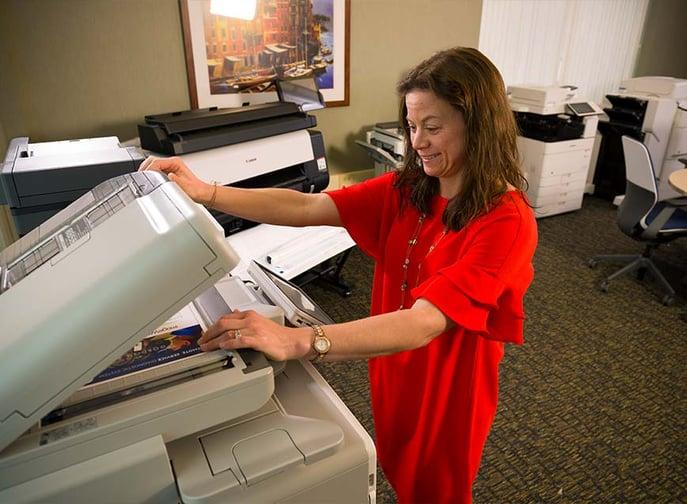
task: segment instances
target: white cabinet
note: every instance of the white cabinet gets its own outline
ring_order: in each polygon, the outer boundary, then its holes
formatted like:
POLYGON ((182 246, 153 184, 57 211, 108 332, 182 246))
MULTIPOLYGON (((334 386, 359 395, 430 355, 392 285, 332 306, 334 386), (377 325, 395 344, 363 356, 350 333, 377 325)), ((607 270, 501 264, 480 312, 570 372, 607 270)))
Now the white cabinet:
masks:
POLYGON ((595 138, 583 138, 572 140, 556 142, 546 142, 518 136, 517 141, 522 167, 529 186, 527 193, 530 202, 534 207, 536 217, 548 216, 579 209, 581 206, 595 138))

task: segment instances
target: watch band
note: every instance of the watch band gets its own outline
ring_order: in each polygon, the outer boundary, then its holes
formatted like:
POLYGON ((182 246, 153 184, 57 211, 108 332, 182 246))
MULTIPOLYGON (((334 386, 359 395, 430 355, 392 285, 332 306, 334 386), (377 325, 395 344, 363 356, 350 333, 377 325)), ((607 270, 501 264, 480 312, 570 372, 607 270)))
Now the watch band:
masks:
POLYGON ((322 327, 317 324, 312 324, 313 334, 313 338, 311 346, 315 353, 315 355, 311 358, 311 362, 316 362, 323 359, 331 348, 331 341, 327 337, 322 327))

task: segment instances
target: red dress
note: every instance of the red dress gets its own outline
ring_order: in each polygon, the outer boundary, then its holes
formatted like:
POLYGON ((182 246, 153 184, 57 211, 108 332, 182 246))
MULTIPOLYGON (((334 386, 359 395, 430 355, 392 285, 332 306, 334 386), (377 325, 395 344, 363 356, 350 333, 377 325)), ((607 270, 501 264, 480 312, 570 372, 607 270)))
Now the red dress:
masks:
POLYGON ((406 295, 402 295, 403 265, 408 249, 408 241, 417 231, 420 213, 408 203, 401 209, 399 191, 393 187, 394 175, 390 173, 350 187, 328 193, 337 206, 343 224, 360 248, 375 260, 371 315, 396 311, 403 300, 403 308, 410 308, 417 298, 426 298, 456 323, 454 327, 438 336, 424 347, 369 360, 369 371, 378 460, 401 503, 432 502, 471 503, 472 485, 477 473, 483 448, 497 408, 499 364, 503 355, 503 342, 522 344, 523 340, 523 296, 533 277, 532 259, 537 241, 536 224, 533 214, 520 192, 507 192, 488 213, 476 219, 460 231, 443 235, 441 215, 449 200, 436 196, 432 203, 433 213, 425 219, 410 255, 406 295))

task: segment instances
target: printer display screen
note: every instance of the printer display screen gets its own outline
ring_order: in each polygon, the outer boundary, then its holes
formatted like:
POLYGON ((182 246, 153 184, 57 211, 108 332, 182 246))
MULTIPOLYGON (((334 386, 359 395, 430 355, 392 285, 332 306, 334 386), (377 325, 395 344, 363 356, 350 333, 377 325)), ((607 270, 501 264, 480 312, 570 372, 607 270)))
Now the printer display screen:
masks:
POLYGON ((597 114, 593 107, 586 102, 580 102, 578 103, 571 103, 566 105, 570 108, 574 115, 581 116, 597 114))
POLYGON ((265 274, 292 304, 292 307, 298 311, 316 319, 322 324, 330 324, 334 323, 327 313, 300 289, 290 282, 284 279, 259 263, 256 263, 265 274))
POLYGON ((324 104, 321 95, 318 90, 317 85, 313 77, 284 80, 279 80, 276 84, 280 101, 285 102, 290 102, 298 104, 304 112, 324 108, 324 104))

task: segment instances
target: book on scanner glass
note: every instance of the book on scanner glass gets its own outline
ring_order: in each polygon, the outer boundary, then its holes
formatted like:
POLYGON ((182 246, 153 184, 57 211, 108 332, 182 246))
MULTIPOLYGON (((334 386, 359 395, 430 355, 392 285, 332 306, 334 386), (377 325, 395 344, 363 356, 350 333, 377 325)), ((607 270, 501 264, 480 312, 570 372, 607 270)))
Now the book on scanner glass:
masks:
POLYGON ((174 362, 190 356, 202 353, 197 342, 201 335, 203 329, 200 324, 197 314, 191 305, 187 305, 160 326, 148 336, 142 340, 95 377, 86 387, 94 384, 174 362))
POLYGON ((196 324, 188 327, 184 327, 165 332, 159 333, 144 339, 128 351, 95 377, 91 383, 96 383, 100 382, 171 362, 200 353, 201 350, 197 342, 203 332, 201 326, 196 324))

